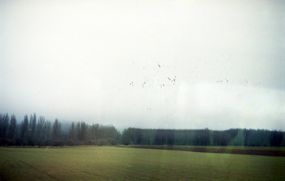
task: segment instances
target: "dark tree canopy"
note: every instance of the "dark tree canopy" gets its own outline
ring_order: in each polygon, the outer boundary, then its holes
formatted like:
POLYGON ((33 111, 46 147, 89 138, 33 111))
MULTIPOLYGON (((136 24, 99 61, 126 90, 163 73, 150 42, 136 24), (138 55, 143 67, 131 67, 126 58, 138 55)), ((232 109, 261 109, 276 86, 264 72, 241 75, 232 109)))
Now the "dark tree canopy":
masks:
POLYGON ((128 128, 124 130, 120 133, 115 127, 96 124, 89 124, 83 121, 70 123, 64 122, 60 122, 57 118, 53 122, 46 120, 43 116, 38 117, 34 114, 29 117, 25 115, 22 121, 16 121, 16 115, 0 114, 0 145, 41 146, 50 145, 58 146, 63 145, 108 145, 113 144, 136 145, 186 145, 209 146, 281 146, 285 146, 285 132, 273 130, 233 129, 220 131, 205 129, 150 129, 128 128))
POLYGON ((207 146, 285 146, 285 133, 281 131, 260 130, 246 129, 231 129, 222 131, 218 131, 206 129, 194 130, 155 129, 148 129, 128 128, 123 131, 122 136, 122 144, 129 145, 184 145, 207 146))

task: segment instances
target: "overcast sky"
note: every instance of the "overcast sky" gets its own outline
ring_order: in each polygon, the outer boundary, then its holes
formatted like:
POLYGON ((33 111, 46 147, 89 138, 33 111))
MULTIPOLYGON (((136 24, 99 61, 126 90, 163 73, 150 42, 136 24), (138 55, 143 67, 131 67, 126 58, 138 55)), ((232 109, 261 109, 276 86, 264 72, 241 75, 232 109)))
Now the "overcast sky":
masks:
POLYGON ((65 0, 29 0, 25 1, 15 0, 0 0, 0 113, 14 113, 21 118, 26 113, 36 113, 50 119, 58 118, 69 121, 84 121, 115 125, 119 128, 131 127, 154 128, 208 128, 212 129, 247 128, 285 129, 285 1, 267 0, 205 1, 184 0, 65 0))

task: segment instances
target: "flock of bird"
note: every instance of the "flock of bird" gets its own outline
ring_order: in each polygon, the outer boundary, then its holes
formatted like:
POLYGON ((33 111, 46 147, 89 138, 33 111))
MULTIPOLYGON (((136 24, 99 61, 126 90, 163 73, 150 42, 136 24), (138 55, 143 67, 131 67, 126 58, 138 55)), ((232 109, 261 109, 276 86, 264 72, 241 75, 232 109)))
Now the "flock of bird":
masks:
MULTIPOLYGON (((163 81, 159 82, 156 85, 160 87, 161 88, 163 88, 171 86, 175 86, 177 79, 176 75, 171 75, 173 76, 164 76, 163 81)), ((140 87, 144 88, 149 84, 151 84, 146 80, 145 80, 141 83, 135 83, 134 81, 130 81, 129 84, 129 86, 142 86, 140 87)), ((216 80, 216 83, 219 84, 228 84, 230 83, 229 79, 222 79, 220 80, 216 80)), ((164 67, 160 64, 157 64, 157 69, 159 73, 161 69, 164 67)), ((152 108, 150 107, 146 107, 147 112, 148 111, 152 111, 152 108)), ((244 87, 245 86, 249 83, 247 79, 244 83, 244 87)))
MULTIPOLYGON (((175 85, 177 79, 175 74, 174 76, 169 76, 165 77, 165 81, 161 83, 158 84, 159 87, 162 88, 166 87, 168 85, 176 86, 175 85)), ((144 88, 148 83, 147 81, 143 81, 143 83, 141 83, 141 87, 144 88)), ((134 81, 130 81, 129 84, 129 86, 135 86, 135 82, 134 81)), ((159 64, 157 64, 157 68, 159 69, 163 68, 163 66, 159 64)), ((140 85, 140 83, 137 84, 140 85)))
MULTIPOLYGON (((161 81, 163 82, 156 84, 161 88, 163 88, 171 85, 174 86, 175 86, 177 79, 176 75, 172 76, 165 76, 164 81, 161 81)), ((230 83, 229 79, 220 79, 222 80, 217 80, 216 83, 219 84, 228 84, 230 83)), ((144 88, 149 84, 146 80, 141 83, 137 83, 136 85, 140 86, 140 84, 142 88, 144 88)), ((163 68, 163 66, 162 65, 158 63, 157 65, 157 69, 159 70, 163 68)), ((135 86, 135 82, 134 81, 130 81, 129 84, 129 86, 135 86)), ((246 81, 242 84, 245 86, 249 84, 248 80, 244 80, 246 81)))

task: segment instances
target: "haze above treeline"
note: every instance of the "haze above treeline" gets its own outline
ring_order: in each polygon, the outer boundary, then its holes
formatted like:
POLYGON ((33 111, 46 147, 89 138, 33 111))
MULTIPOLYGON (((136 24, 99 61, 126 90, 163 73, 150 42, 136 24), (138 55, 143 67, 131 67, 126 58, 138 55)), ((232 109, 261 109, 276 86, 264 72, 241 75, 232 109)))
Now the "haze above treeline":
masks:
POLYGON ((35 112, 53 121, 56 117, 61 120, 74 121, 81 120, 90 123, 97 122, 106 125, 112 124, 121 130, 128 127, 153 128, 197 129, 204 128, 223 130, 232 128, 277 129, 285 130, 285 35, 285 1, 275 0, 230 1, 224 0, 211 1, 180 0, 170 1, 158 0, 152 1, 136 0, 105 1, 49 0, 16 0, 10 1, 0 0, 0 112, 15 113, 20 121, 25 114, 35 112))

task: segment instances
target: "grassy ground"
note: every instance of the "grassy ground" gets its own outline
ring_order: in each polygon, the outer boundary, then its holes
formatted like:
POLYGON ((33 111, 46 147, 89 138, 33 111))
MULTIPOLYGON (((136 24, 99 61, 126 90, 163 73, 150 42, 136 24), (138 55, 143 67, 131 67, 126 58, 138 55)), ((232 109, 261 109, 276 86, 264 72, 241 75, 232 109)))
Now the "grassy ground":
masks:
POLYGON ((278 157, 249 155, 206 153, 192 152, 172 150, 114 147, 99 147, 84 147, 46 148, 0 148, 0 180, 244 180, 285 180, 285 157, 278 157))

